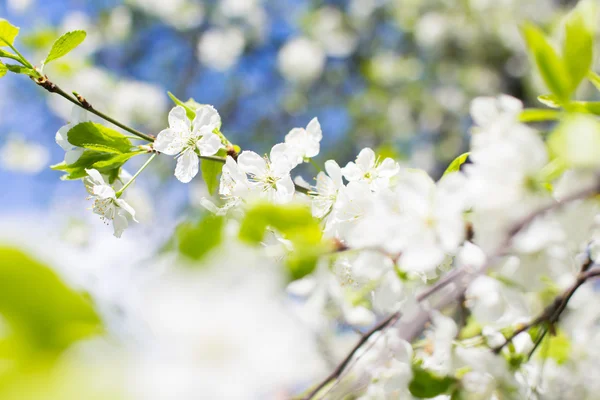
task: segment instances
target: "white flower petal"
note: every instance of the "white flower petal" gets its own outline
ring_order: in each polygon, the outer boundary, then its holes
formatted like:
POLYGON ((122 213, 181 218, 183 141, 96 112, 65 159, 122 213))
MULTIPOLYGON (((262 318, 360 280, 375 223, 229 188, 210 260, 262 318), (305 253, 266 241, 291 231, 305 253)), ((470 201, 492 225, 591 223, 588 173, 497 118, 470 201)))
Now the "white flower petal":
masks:
POLYGON ((91 177, 92 181, 95 185, 104 185, 106 184, 103 177, 102 176, 96 169, 85 169, 86 173, 91 177))
POLYGON ((221 124, 221 120, 220 116, 217 111, 213 106, 209 105, 204 105, 196 110, 196 116, 193 122, 193 127, 194 135, 206 135, 213 132, 215 129, 220 128, 221 124))
POLYGON ((64 160, 67 165, 69 165, 75 163, 81 156, 84 152, 84 149, 80 148, 73 148, 73 149, 66 151, 64 160))
POLYGON ((71 150, 74 146, 70 143, 68 141, 68 131, 72 128, 72 124, 67 124, 60 128, 57 132, 55 136, 56 143, 65 151, 67 151, 71 150))
POLYGON ((168 117, 169 127, 178 132, 189 132, 191 128, 191 123, 188 117, 187 117, 185 108, 181 106, 175 106, 169 113, 168 117))
POLYGON ((118 238, 120 238, 125 229, 128 227, 128 220, 126 216, 119 213, 117 213, 114 218, 113 221, 114 236, 118 238))
POLYGON ((256 153, 251 151, 243 151, 239 156, 237 162, 242 171, 248 174, 256 176, 265 176, 267 169, 267 165, 265 159, 261 157, 256 153))
POLYGON ((153 145, 154 149, 162 153, 169 155, 174 155, 179 154, 183 149, 186 142, 185 132, 182 136, 182 132, 177 130, 174 128, 167 128, 160 132, 155 140, 153 145))
POLYGON ((135 209, 126 202, 125 200, 121 199, 117 199, 116 202, 117 204, 122 210, 119 211, 119 213, 126 213, 136 222, 138 222, 135 217, 135 209))
POLYGON ((274 195, 274 201, 281 203, 287 203, 291 201, 295 192, 295 187, 293 181, 289 175, 280 179, 276 183, 276 192, 274 195))
POLYGON ((221 140, 217 134, 210 133, 205 135, 197 142, 197 146, 202 156, 211 156, 217 153, 222 146, 221 140))
POLYGON ((364 173, 354 162, 349 162, 345 167, 341 169, 341 171, 343 175, 349 182, 356 181, 360 180, 363 177, 364 173))
POLYGON ((365 148, 361 150, 356 159, 356 164, 365 172, 371 169, 375 166, 376 156, 373 150, 369 148, 365 148))
POLYGON ((336 187, 341 187, 343 183, 342 180, 342 170, 335 160, 329 160, 325 162, 325 169, 330 178, 332 179, 336 187))
POLYGON ((322 130, 319 122, 317 118, 316 117, 311 120, 307 126, 306 131, 307 131, 308 135, 313 141, 320 142, 322 138, 322 130))
POLYGON ((177 159, 177 163, 175 171, 175 175, 177 179, 183 183, 187 183, 191 181, 195 177, 198 172, 199 168, 199 159, 193 149, 188 149, 181 154, 181 156, 177 159))

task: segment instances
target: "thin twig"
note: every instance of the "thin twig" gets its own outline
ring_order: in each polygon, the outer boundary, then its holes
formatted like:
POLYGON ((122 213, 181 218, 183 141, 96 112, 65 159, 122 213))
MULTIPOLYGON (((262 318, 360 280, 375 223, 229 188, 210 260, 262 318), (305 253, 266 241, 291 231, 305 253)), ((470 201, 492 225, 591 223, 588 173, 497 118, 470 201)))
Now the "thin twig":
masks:
POLYGON ((312 399, 316 395, 331 381, 335 379, 340 375, 356 353, 369 339, 375 333, 385 329, 387 327, 394 324, 401 316, 399 312, 395 312, 380 322, 363 335, 356 345, 352 349, 342 362, 332 371, 330 375, 319 384, 307 395, 302 399, 307 400, 312 399))
POLYGON ((140 138, 149 142, 153 142, 155 139, 153 136, 145 134, 118 121, 95 109, 91 104, 81 97, 82 101, 79 100, 79 96, 76 98, 67 93, 54 83, 49 80, 45 75, 39 78, 34 80, 37 84, 49 92, 57 94, 83 109, 88 111, 124 130, 140 138))
POLYGON ((531 322, 518 329, 506 339, 504 343, 498 346, 493 349, 494 353, 498 354, 506 346, 518 335, 545 321, 548 325, 548 329, 552 330, 554 326, 558 321, 572 297, 578 289, 580 287, 591 278, 600 276, 600 270, 591 270, 593 271, 582 272, 578 277, 574 284, 569 287, 565 292, 557 296, 551 304, 537 317, 531 322))

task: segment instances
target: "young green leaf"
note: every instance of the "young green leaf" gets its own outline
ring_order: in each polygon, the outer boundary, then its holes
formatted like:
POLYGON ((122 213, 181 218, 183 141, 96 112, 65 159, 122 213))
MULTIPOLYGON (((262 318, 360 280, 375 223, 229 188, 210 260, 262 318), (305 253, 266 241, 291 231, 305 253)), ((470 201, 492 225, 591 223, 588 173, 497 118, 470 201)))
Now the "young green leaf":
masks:
POLYGON ((600 115, 600 102, 591 102, 578 101, 572 102, 569 106, 569 111, 576 112, 600 115))
POLYGON ((541 109, 531 108, 523 110, 519 116, 519 120, 524 123, 531 122, 551 121, 559 119, 561 112, 557 110, 545 109, 541 109))
MULTIPOLYGON (((207 189, 210 195, 214 194, 219 186, 219 176, 221 172, 223 167, 223 163, 221 162, 203 159, 200 164, 203 179, 206 183, 207 189)), ((220 149, 216 155, 222 157, 226 156, 226 152, 224 149, 220 149)))
POLYGON ((221 243, 223 234, 224 220, 221 216, 207 215, 197 223, 185 222, 178 226, 176 231, 177 243, 179 251, 189 258, 197 261, 200 260, 221 243))
POLYGON ((322 232, 318 221, 312 215, 310 208, 300 205, 276 205, 268 203, 261 203, 248 210, 243 220, 239 233, 240 239, 253 244, 259 244, 263 239, 268 229, 276 230, 285 238, 292 242, 293 248, 286 260, 289 274, 291 279, 299 279, 313 271, 320 256, 331 249, 322 240, 322 232))
POLYGON ((559 331, 558 334, 545 339, 548 342, 543 345, 547 346, 547 350, 539 353, 543 358, 547 357, 555 360, 557 364, 564 364, 568 360, 571 353, 571 343, 568 337, 561 331, 559 331))
POLYGON ((121 166, 131 158, 137 155, 146 153, 141 151, 137 151, 123 154, 118 154, 86 150, 74 164, 68 164, 62 163, 51 166, 51 169, 65 172, 67 173, 60 178, 64 180, 74 180, 81 179, 87 176, 86 169, 96 169, 101 172, 109 175, 109 182, 112 183, 116 177, 121 166))
POLYGON ((544 81, 549 89, 562 102, 568 101, 573 90, 572 84, 569 77, 570 76, 562 59, 546 38, 542 31, 534 25, 526 24, 522 28, 522 32, 532 56, 544 81))
POLYGON ((6 66, 0 61, 0 77, 2 77, 6 74, 8 70, 6 66))
POLYGON ((6 68, 10 71, 14 73, 20 74, 24 74, 30 76, 34 76, 35 78, 39 74, 32 69, 24 66, 12 64, 5 64, 6 68))
POLYGON ((560 108, 561 106, 559 100, 555 95, 551 94, 548 94, 544 95, 539 95, 537 99, 543 104, 551 108, 560 108))
MULTIPOLYGON (((195 107, 194 109, 176 97, 170 92, 167 92, 168 95, 175 104, 178 105, 182 106, 186 110, 186 114, 189 119, 192 120, 194 119, 196 114, 195 111, 195 107)), ((194 99, 189 99, 192 100, 194 99)))
POLYGON ((49 352, 61 351, 74 342, 99 332, 101 325, 100 319, 89 302, 81 295, 77 293, 64 284, 52 270, 27 256, 20 251, 12 248, 0 247, 0 315, 4 316, 9 324, 19 336, 23 337, 32 348, 49 352))
POLYGON ((600 91, 600 75, 599 75, 592 71, 589 71, 587 77, 598 90, 600 91))
POLYGON ((595 26, 597 19, 597 11, 598 7, 595 0, 591 1, 583 0, 578 3, 575 9, 568 14, 565 20, 565 39, 563 45, 563 59, 571 81, 573 91, 578 87, 580 83, 585 77, 592 65, 593 57, 593 45, 595 32, 595 26))
POLYGON ((563 119, 563 120, 551 134, 548 140, 548 145, 552 155, 558 159, 567 167, 592 168, 597 168, 600 164, 600 124, 594 116, 583 114, 575 114, 563 119))
POLYGON ((118 153, 129 153, 132 145, 129 139, 122 134, 114 130, 97 123, 85 122, 75 126, 68 131, 68 140, 72 145, 84 148, 103 152, 118 153))
POLYGON ((74 49, 82 43, 86 37, 86 32, 82 30, 74 30, 76 31, 71 31, 64 34, 55 41, 43 64, 45 64, 64 56, 74 49))
POLYGON ((2 47, 14 44, 14 41, 19 32, 19 28, 14 26, 4 19, 0 19, 0 47, 2 47))
POLYGON ((443 174, 444 176, 450 173, 456 172, 460 171, 461 166, 466 162, 468 157, 470 153, 467 152, 460 155, 453 160, 447 168, 443 174))
POLYGON ((421 398, 432 398, 449 392, 457 382, 456 378, 447 376, 441 377, 423 368, 417 363, 413 363, 412 369, 413 371, 413 378, 409 385, 409 390, 414 397, 421 398))

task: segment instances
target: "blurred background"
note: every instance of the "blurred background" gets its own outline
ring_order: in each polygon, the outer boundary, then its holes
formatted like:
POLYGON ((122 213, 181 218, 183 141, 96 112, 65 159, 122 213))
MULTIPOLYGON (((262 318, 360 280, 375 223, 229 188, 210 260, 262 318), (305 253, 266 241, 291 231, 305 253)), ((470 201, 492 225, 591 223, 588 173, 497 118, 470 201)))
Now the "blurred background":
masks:
MULTIPOLYGON (((89 36, 78 50, 46 68, 49 76, 68 91, 77 90, 98 109, 154 135, 166 126, 166 114, 172 105, 165 92, 172 91, 177 97, 215 105, 223 117, 225 134, 243 147, 265 153, 294 126, 304 126, 316 115, 323 125, 324 137, 319 162, 334 157, 341 165, 353 158, 361 147, 371 146, 382 155, 395 157, 438 176, 452 159, 466 148, 469 101, 476 96, 508 93, 532 103, 540 88, 532 90, 529 67, 517 26, 526 19, 551 29, 574 2, 566 0, 361 0, 333 1, 263 0, 0 0, 0 15, 22 28, 17 44, 32 61, 41 60, 53 41, 65 30, 85 29, 89 36)), ((59 182, 59 173, 46 168, 62 160, 62 151, 54 142, 54 134, 70 115, 70 105, 64 99, 50 96, 23 77, 8 76, 0 82, 0 179, 10 190, 10 195, 0 195, 2 208, 13 211, 56 207, 83 193, 79 184, 59 182)), ((169 190, 161 190, 161 204, 169 197, 169 209, 177 212, 188 203, 188 187, 168 179, 172 168, 166 159, 163 173, 147 185, 169 185, 169 190)), ((316 172, 308 167, 302 173, 309 181, 316 172)), ((156 199, 142 199, 150 206, 156 199)))

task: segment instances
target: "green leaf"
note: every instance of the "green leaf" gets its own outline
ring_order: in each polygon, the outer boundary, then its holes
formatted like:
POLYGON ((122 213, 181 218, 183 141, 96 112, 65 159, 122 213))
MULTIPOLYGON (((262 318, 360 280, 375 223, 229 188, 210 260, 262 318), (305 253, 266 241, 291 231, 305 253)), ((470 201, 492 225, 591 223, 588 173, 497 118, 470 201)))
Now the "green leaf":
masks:
POLYGON ((460 171, 461 166, 465 163, 470 153, 468 152, 460 155, 453 160, 447 168, 444 173, 443 176, 447 175, 447 174, 460 171))
POLYGON ((183 223, 177 227, 176 233, 178 249, 183 254, 191 259, 198 261, 207 255, 211 250, 215 248, 221 243, 223 235, 224 219, 225 218, 213 215, 207 215, 196 224, 187 222, 183 223))
POLYGON ((14 54, 0 48, 0 57, 4 57, 13 59, 15 58, 19 58, 14 54))
POLYGON ((527 43, 531 55, 534 59, 538 69, 544 81, 549 89, 562 102, 568 101, 573 90, 567 69, 562 59, 546 38, 542 31, 534 25, 526 24, 522 28, 522 32, 527 43))
POLYGON ((0 312, 10 324, 12 328, 25 338, 28 344, 37 349, 51 351, 61 351, 73 342, 99 332, 101 326, 99 318, 92 306, 84 297, 66 286, 52 270, 27 256, 18 250, 6 247, 0 247, 0 312))
POLYGON ((127 161, 134 156, 146 153, 142 151, 138 151, 122 154, 107 153, 94 151, 90 150, 86 150, 76 162, 68 165, 63 162, 52 166, 50 169, 67 172, 61 179, 66 180, 75 180, 83 178, 87 176, 86 169, 96 169, 101 172, 109 175, 109 182, 112 183, 118 174, 120 167, 127 161))
POLYGON ((459 339, 463 340, 472 338, 477 336, 481 334, 482 330, 482 327, 471 314, 467 319, 465 326, 461 330, 459 334, 459 339))
POLYGON ((563 120, 551 134, 547 142, 552 155, 562 162, 565 167, 573 167, 594 168, 600 166, 600 124, 595 117, 584 114, 573 114, 563 119, 563 120))
POLYGON ((565 20, 565 39, 563 45, 563 59, 570 77, 572 86, 571 90, 574 91, 585 77, 592 65, 595 28, 597 21, 597 8, 596 0, 591 1, 585 0, 581 0, 578 4, 567 16, 565 20))
POLYGON ((10 71, 14 73, 21 74, 25 74, 31 76, 35 76, 39 75, 32 69, 24 66, 12 64, 6 64, 6 68, 10 71))
POLYGON ((560 108, 561 106, 559 100, 555 95, 551 94, 547 94, 545 95, 541 95, 537 97, 538 101, 551 108, 560 108))
POLYGON ((8 69, 7 68, 0 60, 0 77, 2 77, 6 74, 8 69))
POLYGON ((413 378, 409 385, 409 390, 414 397, 421 398, 432 398, 449 392, 454 389, 457 381, 454 377, 445 376, 441 377, 421 367, 420 363, 413 363, 412 369, 413 371, 413 378))
POLYGON ((19 32, 19 28, 14 26, 4 19, 0 19, 0 47, 11 45, 13 45, 15 39, 19 32))
POLYGON ((570 353, 571 349, 571 344, 569 338, 561 330, 556 335, 546 339, 548 341, 545 343, 546 349, 538 353, 544 358, 551 358, 555 360, 558 365, 562 364, 566 362, 569 358, 570 353))
POLYGON ((569 104, 569 111, 583 113, 591 114, 600 115, 600 102, 590 102, 576 101, 569 104))
POLYGON ((76 31, 71 31, 64 34, 55 41, 43 64, 45 64, 64 56, 74 49, 82 43, 86 37, 86 32, 82 30, 74 30, 76 31))
POLYGON ((523 110, 519 116, 519 120, 524 123, 531 122, 551 121, 560 119, 561 112, 557 110, 545 109, 541 109, 531 108, 523 110))
POLYGON ((592 71, 589 71, 587 77, 598 90, 600 91, 600 75, 599 75, 592 71))
MULTIPOLYGON (((205 181, 209 194, 212 195, 214 194, 219 186, 219 176, 222 170, 224 164, 221 162, 203 159, 200 166, 201 168, 203 180, 205 181)), ((216 155, 222 157, 226 156, 227 152, 223 149, 220 149, 216 155)))
POLYGON ((193 109, 184 102, 180 100, 176 97, 170 92, 167 92, 168 95, 175 104, 178 105, 182 106, 186 110, 186 114, 189 119, 192 120, 195 118, 196 112, 195 114, 195 109, 193 109))
POLYGON ((256 244, 260 243, 263 239, 268 227, 272 228, 278 231, 288 239, 294 241, 300 240, 305 242, 314 243, 320 242, 321 238, 321 230, 318 221, 313 217, 309 208, 302 205, 278 205, 266 203, 260 203, 252 208, 247 212, 240 228, 239 234, 241 239, 248 242, 256 244))
POLYGON ((114 130, 97 123, 85 122, 76 125, 67 132, 68 140, 72 145, 88 149, 105 152, 120 153, 129 153, 132 145, 129 139, 122 134, 114 130))
POLYGON ((303 205, 277 205, 266 203, 260 203, 248 210, 242 222, 239 234, 241 240, 254 244, 262 242, 268 230, 275 230, 286 239, 291 241, 293 249, 285 260, 291 279, 298 279, 312 272, 315 267, 319 257, 330 249, 327 244, 322 243, 322 232, 318 221, 313 217, 309 208, 303 205))

